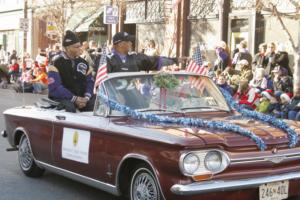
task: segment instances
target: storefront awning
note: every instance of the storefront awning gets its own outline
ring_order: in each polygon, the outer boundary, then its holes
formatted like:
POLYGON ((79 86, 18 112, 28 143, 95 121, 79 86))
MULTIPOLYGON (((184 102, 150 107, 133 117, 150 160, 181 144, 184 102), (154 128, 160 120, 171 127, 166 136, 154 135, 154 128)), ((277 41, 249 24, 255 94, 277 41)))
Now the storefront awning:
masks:
POLYGON ((23 18, 24 16, 24 15, 23 11, 13 11, 15 12, 10 12, 4 13, 6 12, 0 13, 0 19, 1 17, 0 24, 0 31, 15 30, 21 29, 20 28, 20 18, 23 18))
POLYGON ((89 31, 89 26, 95 21, 97 17, 99 17, 102 12, 103 12, 103 8, 100 8, 100 9, 95 12, 96 11, 86 10, 81 10, 77 13, 73 15, 69 21, 68 26, 67 24, 67 29, 72 30, 76 32, 85 32, 89 31), (85 19, 83 22, 81 21, 84 19, 85 19), (83 23, 80 23, 81 22, 83 23))

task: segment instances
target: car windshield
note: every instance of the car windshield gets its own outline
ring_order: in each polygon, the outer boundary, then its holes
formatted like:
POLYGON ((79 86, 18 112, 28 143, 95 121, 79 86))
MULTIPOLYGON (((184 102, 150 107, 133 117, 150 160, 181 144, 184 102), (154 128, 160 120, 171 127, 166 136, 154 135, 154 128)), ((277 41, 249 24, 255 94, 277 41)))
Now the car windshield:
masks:
MULTIPOLYGON (((175 74, 174 76, 178 81, 176 86, 170 89, 158 87, 153 74, 144 74, 144 75, 117 77, 109 79, 105 83, 105 87, 109 98, 116 101, 121 104, 142 112, 154 112, 165 113, 167 112, 174 113, 208 111, 217 111, 215 110, 229 111, 229 108, 224 98, 213 82, 208 77, 202 76, 183 74, 175 74)), ((118 112, 112 111, 112 115, 118 112)))

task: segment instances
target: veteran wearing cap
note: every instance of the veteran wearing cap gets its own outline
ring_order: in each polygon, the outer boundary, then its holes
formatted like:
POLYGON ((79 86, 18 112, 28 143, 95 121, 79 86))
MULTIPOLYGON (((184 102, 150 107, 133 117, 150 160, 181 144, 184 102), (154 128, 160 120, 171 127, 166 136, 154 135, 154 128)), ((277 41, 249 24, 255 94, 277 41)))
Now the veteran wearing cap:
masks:
POLYGON ((49 98, 56 101, 60 102, 63 107, 69 112, 76 112, 77 109, 81 111, 92 111, 95 99, 93 92, 94 80, 92 74, 92 69, 84 59, 80 57, 81 53, 81 44, 79 38, 71 31, 66 31, 65 35, 63 39, 63 44, 64 50, 57 56, 53 60, 53 66, 48 67, 48 80, 49 98))
POLYGON ((132 45, 134 41, 134 36, 130 35, 125 32, 117 32, 113 37, 113 48, 111 53, 107 55, 107 67, 108 73, 117 72, 131 72, 142 71, 159 70, 162 66, 171 65, 177 62, 178 59, 155 56, 148 56, 144 54, 132 52, 132 45))

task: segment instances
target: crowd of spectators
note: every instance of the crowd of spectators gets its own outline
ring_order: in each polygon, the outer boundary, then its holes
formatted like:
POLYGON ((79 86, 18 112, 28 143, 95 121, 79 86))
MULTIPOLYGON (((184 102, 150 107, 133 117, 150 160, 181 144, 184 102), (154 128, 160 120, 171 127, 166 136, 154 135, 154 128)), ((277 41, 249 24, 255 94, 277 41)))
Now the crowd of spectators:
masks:
POLYGON ((247 49, 247 43, 242 41, 232 57, 231 57, 225 42, 220 42, 216 47, 216 51, 217 59, 214 66, 209 70, 208 74, 216 83, 218 85, 229 92, 244 108, 257 111, 284 119, 300 120, 300 92, 293 93, 293 79, 291 70, 289 64, 289 57, 283 45, 279 45, 276 50, 276 43, 260 44, 259 47, 259 52, 252 57, 252 56, 247 49))
MULTIPOLYGON (((50 50, 50 48, 44 49, 40 49, 39 52, 34 59, 29 53, 25 53, 23 57, 18 55, 17 56, 17 51, 13 50, 10 54, 5 52, 0 45, 0 88, 7 89, 9 84, 13 86, 11 87, 17 92, 22 92, 42 94, 46 94, 48 91, 48 82, 47 78, 48 66, 52 65, 55 57, 61 53, 61 44, 54 44, 50 50)), ((82 52, 81 56, 86 60, 87 60, 94 70, 94 75, 96 71, 96 66, 98 65, 100 58, 100 50, 97 46, 97 42, 93 41, 88 42, 84 41, 82 47, 82 52)))

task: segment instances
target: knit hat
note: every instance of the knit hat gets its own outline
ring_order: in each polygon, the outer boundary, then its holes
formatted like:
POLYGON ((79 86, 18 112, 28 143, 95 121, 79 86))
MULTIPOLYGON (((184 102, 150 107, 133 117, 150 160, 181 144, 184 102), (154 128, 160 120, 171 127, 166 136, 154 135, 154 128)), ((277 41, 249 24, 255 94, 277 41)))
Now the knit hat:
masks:
POLYGON ((261 95, 262 96, 266 97, 267 99, 271 100, 275 97, 272 96, 272 90, 266 90, 262 92, 261 95))
POLYGON ((280 97, 281 101, 284 101, 290 103, 291 102, 291 98, 289 97, 290 96, 285 93, 281 94, 280 97))
POLYGON ((76 34, 69 30, 67 30, 63 39, 63 46, 66 47, 80 42, 80 40, 76 34))

